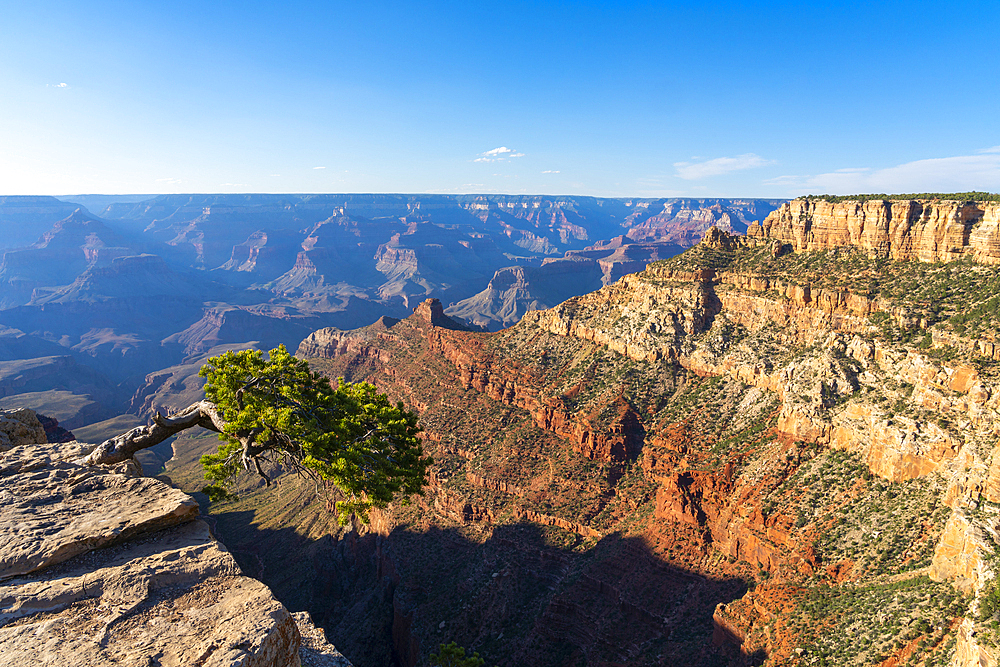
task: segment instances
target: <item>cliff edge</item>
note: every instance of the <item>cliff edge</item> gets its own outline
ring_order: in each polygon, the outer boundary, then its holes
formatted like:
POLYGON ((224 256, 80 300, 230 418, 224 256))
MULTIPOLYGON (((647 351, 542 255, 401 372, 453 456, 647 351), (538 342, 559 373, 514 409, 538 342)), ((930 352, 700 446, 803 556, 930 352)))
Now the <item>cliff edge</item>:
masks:
POLYGON ((819 199, 797 199, 783 204, 761 223, 748 225, 747 238, 776 240, 791 245, 795 251, 814 250, 827 250, 838 247, 855 246, 874 256, 903 261, 946 262, 968 257, 979 263, 993 265, 1000 264, 1000 203, 947 200, 865 200, 832 202, 819 199))
POLYGON ((31 409, 0 412, 0 554, 0 653, 6 666, 183 665, 261 667, 285 667, 303 665, 350 665, 328 644, 319 640, 308 618, 293 617, 263 583, 243 575, 225 546, 213 538, 194 499, 158 480, 142 476, 141 468, 133 459, 112 468, 80 466, 72 462, 94 446, 76 442, 45 444, 42 428, 31 409), (309 640, 303 648, 298 620, 309 640))

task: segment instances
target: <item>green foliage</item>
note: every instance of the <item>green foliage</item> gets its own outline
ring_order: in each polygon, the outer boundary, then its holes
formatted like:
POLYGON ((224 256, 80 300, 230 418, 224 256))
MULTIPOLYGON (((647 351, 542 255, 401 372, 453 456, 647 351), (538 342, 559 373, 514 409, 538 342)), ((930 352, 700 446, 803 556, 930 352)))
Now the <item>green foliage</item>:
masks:
POLYGON ((819 200, 834 203, 853 201, 863 202, 873 200, 882 200, 886 201, 899 200, 945 200, 969 202, 993 202, 1000 201, 1000 195, 986 192, 973 191, 960 193, 927 193, 905 194, 869 194, 847 195, 808 195, 799 198, 810 200, 819 200))
POLYGON ((308 474, 316 480, 329 482, 347 497, 336 503, 339 521, 345 523, 353 512, 366 522, 369 508, 385 506, 397 493, 420 494, 432 458, 423 456, 416 416, 401 404, 393 405, 371 383, 348 383, 340 379, 336 387, 280 345, 265 358, 259 350, 233 351, 209 359, 199 374, 206 379, 205 394, 217 407, 226 424, 219 438, 224 441, 216 453, 201 457, 206 477, 217 489, 233 482, 242 469, 254 469, 269 482, 261 463, 278 473, 291 470, 308 474))
POLYGON ((984 587, 980 600, 980 604, 979 621, 995 621, 1000 611, 1000 587, 994 578, 984 587))
MULTIPOLYGON (((995 643, 997 634, 1000 634, 1000 580, 995 576, 986 582, 979 594, 979 610, 978 619, 980 623, 984 623, 993 643, 995 643)), ((1000 564, 1000 546, 995 545, 992 553, 987 556, 987 561, 992 569, 997 569, 1000 564)))
POLYGON ((466 656, 466 648, 458 646, 454 641, 449 644, 440 644, 440 654, 431 654, 429 657, 429 664, 433 666, 442 667, 483 667, 485 660, 480 657, 478 652, 474 653, 470 656, 466 656))

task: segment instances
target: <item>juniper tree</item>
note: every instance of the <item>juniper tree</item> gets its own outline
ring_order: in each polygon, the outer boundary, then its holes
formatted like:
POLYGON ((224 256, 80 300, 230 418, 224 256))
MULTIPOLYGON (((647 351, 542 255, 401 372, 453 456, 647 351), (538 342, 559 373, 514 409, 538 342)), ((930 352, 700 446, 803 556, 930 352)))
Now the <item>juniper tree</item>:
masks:
POLYGON ((88 465, 117 463, 185 429, 198 425, 217 432, 222 442, 216 452, 200 458, 212 490, 229 488, 242 471, 252 472, 270 484, 273 476, 286 472, 299 472, 339 489, 346 498, 336 503, 339 520, 344 524, 353 512, 366 522, 369 508, 385 506, 397 493, 418 494, 427 481, 427 469, 433 460, 423 455, 416 416, 400 403, 394 404, 367 382, 351 383, 338 378, 336 386, 280 345, 265 358, 260 350, 232 351, 210 358, 198 373, 206 379, 205 399, 167 417, 157 412, 151 423, 107 440, 80 462, 88 465))

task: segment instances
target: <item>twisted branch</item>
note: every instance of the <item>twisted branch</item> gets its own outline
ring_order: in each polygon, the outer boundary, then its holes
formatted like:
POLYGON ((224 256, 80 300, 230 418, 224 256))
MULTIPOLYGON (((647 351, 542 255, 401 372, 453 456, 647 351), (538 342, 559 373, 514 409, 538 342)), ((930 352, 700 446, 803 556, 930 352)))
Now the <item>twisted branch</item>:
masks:
POLYGON ((88 455, 75 461, 78 464, 87 466, 116 464, 133 457, 137 451, 154 446, 183 430, 195 426, 200 426, 216 432, 222 432, 226 422, 219 413, 217 406, 208 400, 195 403, 175 414, 166 417, 157 412, 151 424, 134 428, 127 432, 104 441, 88 455))

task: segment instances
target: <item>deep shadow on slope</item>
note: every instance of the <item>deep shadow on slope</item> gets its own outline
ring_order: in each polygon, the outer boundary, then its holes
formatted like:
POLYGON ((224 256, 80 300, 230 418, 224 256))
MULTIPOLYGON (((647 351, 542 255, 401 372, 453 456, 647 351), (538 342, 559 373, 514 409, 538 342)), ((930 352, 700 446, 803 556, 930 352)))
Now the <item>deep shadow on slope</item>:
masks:
POLYGON ((291 611, 308 610, 333 643, 358 667, 426 665, 427 655, 442 642, 453 641, 480 652, 490 665, 730 665, 712 644, 714 607, 742 596, 747 589, 741 579, 715 580, 673 567, 655 556, 642 538, 609 535, 584 550, 576 534, 524 522, 484 529, 479 540, 476 526, 418 531, 399 527, 387 535, 353 532, 310 539, 292 528, 263 529, 254 524, 254 511, 237 511, 215 514, 215 529, 247 573, 265 582, 291 611))

